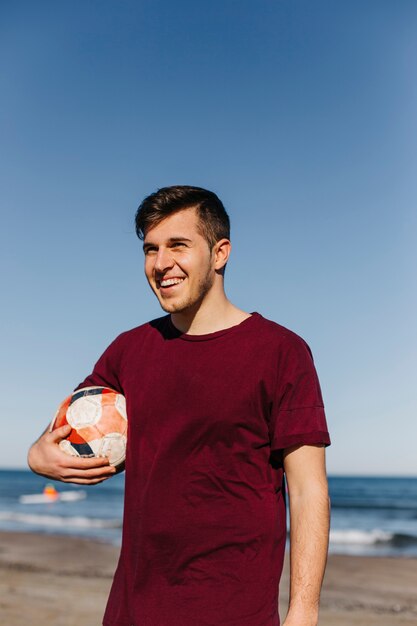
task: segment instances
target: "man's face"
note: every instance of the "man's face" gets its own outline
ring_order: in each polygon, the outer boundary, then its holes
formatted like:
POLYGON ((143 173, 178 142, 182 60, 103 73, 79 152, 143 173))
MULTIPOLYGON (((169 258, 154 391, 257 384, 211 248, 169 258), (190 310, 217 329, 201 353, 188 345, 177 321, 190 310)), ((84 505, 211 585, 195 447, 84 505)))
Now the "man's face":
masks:
POLYGON ((198 218, 195 209, 185 209, 166 218, 156 226, 148 230, 144 239, 145 267, 145 274, 150 285, 157 297, 162 308, 168 313, 177 313, 191 311, 199 306, 213 285, 215 274, 211 253, 208 243, 198 230, 198 218))

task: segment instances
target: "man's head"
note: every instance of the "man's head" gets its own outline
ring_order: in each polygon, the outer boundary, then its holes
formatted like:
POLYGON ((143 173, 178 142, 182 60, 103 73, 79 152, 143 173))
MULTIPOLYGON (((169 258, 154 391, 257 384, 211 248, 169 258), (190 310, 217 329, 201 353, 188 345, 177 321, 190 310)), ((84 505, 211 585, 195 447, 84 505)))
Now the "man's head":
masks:
POLYGON ((138 208, 135 219, 136 231, 138 238, 143 240, 148 230, 159 224, 165 218, 179 211, 190 208, 194 208, 198 216, 200 233, 206 240, 211 250, 216 242, 224 238, 230 240, 230 221, 223 204, 215 193, 199 187, 187 186, 172 186, 162 188, 145 198, 138 208))
POLYGON ((215 194, 200 188, 190 187, 170 187, 161 189, 144 200, 138 210, 136 217, 136 228, 138 236, 144 241, 143 247, 145 254, 145 273, 149 283, 164 310, 171 313, 194 317, 203 304, 217 306, 224 296, 223 285, 223 273, 230 253, 229 228, 229 219, 221 202, 215 194))

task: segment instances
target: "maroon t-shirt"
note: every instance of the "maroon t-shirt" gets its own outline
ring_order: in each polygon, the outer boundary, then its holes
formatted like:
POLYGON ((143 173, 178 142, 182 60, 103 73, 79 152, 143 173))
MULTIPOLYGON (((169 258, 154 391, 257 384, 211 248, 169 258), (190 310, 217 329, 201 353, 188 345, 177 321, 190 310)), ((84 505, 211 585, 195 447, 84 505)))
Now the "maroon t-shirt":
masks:
POLYGON ((103 623, 107 626, 278 626, 278 586, 282 568, 286 536, 285 495, 283 488, 282 449, 297 444, 330 444, 321 394, 311 354, 305 342, 291 331, 255 313, 237 326, 206 335, 187 335, 178 331, 166 316, 122 334, 109 347, 97 363, 93 372, 80 386, 105 385, 124 393, 127 402, 128 432, 124 521, 121 553, 103 623))

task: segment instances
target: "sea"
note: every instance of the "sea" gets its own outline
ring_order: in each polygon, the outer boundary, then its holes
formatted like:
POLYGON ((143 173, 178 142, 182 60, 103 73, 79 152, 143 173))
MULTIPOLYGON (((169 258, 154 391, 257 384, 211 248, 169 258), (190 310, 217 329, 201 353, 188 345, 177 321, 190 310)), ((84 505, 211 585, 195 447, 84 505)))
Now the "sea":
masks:
MULTIPOLYGON (((330 476, 329 480, 332 514, 330 541, 330 553, 357 555, 417 557, 417 478, 340 476, 330 476)), ((19 500, 20 496, 42 493, 48 481, 27 470, 5 470, 0 470, 0 530, 70 535, 95 539, 117 545, 121 543, 124 489, 124 474, 119 474, 96 486, 84 487, 52 481, 58 492, 71 491, 86 496, 82 499, 71 501, 53 501, 45 504, 23 503, 19 500)))

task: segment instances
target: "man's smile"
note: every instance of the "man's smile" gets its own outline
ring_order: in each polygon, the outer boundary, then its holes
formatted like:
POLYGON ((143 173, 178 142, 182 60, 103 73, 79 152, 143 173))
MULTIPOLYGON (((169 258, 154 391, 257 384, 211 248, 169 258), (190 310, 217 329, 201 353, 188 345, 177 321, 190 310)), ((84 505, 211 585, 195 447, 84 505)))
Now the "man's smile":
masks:
POLYGON ((171 287, 175 285, 177 285, 181 283, 185 280, 185 277, 179 278, 180 277, 176 277, 172 278, 166 278, 162 280, 158 281, 160 287, 163 288, 171 287))

